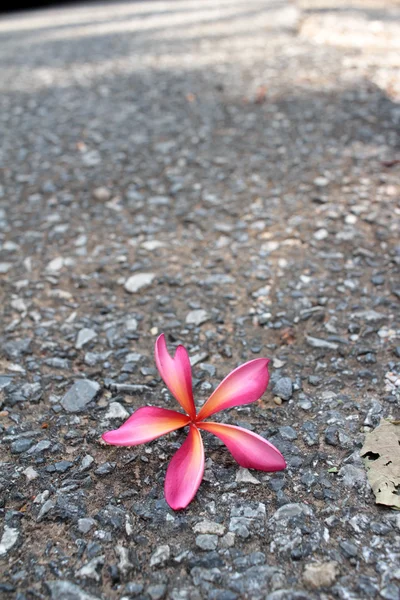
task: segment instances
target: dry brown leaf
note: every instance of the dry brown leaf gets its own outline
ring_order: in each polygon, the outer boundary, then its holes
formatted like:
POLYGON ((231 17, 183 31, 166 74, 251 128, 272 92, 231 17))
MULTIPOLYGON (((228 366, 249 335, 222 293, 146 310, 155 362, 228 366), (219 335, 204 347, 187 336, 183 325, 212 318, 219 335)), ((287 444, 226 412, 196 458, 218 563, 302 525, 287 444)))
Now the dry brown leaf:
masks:
POLYGON ((257 104, 261 104, 265 101, 267 93, 267 87, 264 85, 262 85, 257 88, 254 101, 257 104))
POLYGON ((376 503, 400 509, 400 426, 392 422, 384 420, 376 429, 366 435, 365 441, 361 452, 367 471, 368 479, 376 498, 376 503))
POLYGON ((288 345, 289 345, 293 344, 296 340, 296 335, 294 331, 291 327, 285 327, 281 332, 280 337, 282 341, 288 345))

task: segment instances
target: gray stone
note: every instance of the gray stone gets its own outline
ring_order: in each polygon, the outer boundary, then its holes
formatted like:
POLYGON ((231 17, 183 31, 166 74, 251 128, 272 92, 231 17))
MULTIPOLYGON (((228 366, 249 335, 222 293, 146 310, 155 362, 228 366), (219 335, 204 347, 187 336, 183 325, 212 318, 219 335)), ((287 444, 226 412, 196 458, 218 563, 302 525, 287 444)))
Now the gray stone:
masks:
POLYGON ((290 503, 282 506, 274 513, 273 518, 274 520, 279 521, 285 520, 302 515, 309 516, 313 514, 312 508, 303 503, 290 503))
POLYGON ((327 238, 329 235, 328 231, 324 228, 323 228, 316 230, 313 234, 314 239, 318 240, 316 241, 321 241, 327 238))
POLYGON ((192 367, 195 366, 200 363, 207 359, 208 355, 208 353, 206 352, 200 352, 202 353, 198 353, 190 357, 190 363, 192 367))
POLYGON ((29 455, 34 455, 39 454, 47 450, 51 447, 51 442, 48 440, 42 440, 36 444, 29 449, 27 453, 29 455))
POLYGON ((111 402, 109 405, 108 410, 104 417, 105 420, 122 419, 120 420, 126 419, 130 416, 127 410, 118 402, 111 402))
POLYGON ((273 393, 277 396, 283 400, 288 400, 292 397, 293 391, 293 385, 292 380, 288 377, 280 377, 276 382, 273 388, 273 393))
POLYGON ((115 548, 115 552, 119 559, 118 566, 119 570, 125 575, 129 573, 134 567, 134 566, 130 560, 129 555, 129 549, 126 547, 118 544, 115 548))
POLYGON ((235 282, 235 279, 231 276, 227 274, 213 274, 206 278, 203 283, 208 286, 219 285, 230 284, 235 282))
POLYGON ((7 388, 13 381, 13 377, 0 375, 0 391, 1 391, 7 388))
POLYGON ((217 535, 209 534, 201 534, 196 537, 196 538, 195 542, 198 547, 203 550, 211 551, 216 549, 218 544, 218 537, 217 535))
POLYGON ((308 447, 311 447, 319 444, 319 434, 317 424, 312 421, 305 421, 302 426, 301 429, 303 433, 303 438, 308 447))
POLYGON ((0 262, 0 274, 6 274, 12 269, 13 265, 12 263, 6 262, 0 262))
POLYGON ((358 549, 356 545, 351 542, 347 540, 345 540, 341 542, 340 541, 339 545, 344 555, 348 558, 356 557, 358 553, 358 549))
POLYGON ((350 464, 346 464, 348 465, 343 465, 339 471, 339 476, 342 477, 343 483, 346 487, 355 488, 359 488, 363 486, 367 483, 366 471, 362 469, 350 464))
POLYGON ((23 472, 27 479, 27 481, 32 481, 38 477, 39 475, 39 474, 36 470, 31 467, 27 467, 23 472))
POLYGON ((262 532, 265 524, 266 512, 266 506, 262 503, 248 503, 232 507, 231 512, 231 516, 229 526, 229 531, 236 534, 238 536, 244 538, 248 538, 253 531, 262 532))
POLYGON ((166 245, 162 242, 157 240, 147 240, 141 244, 141 247, 150 252, 156 250, 165 246, 166 245))
POLYGON ((90 455, 85 455, 82 459, 81 463, 78 470, 80 471, 78 472, 83 472, 89 469, 93 463, 94 462, 94 458, 90 455))
POLYGON ((91 518, 80 518, 78 521, 78 531, 85 534, 89 532, 92 527, 96 524, 95 520, 91 518))
POLYGON ((100 385, 95 381, 83 379, 75 382, 62 399, 61 404, 66 411, 74 413, 84 411, 89 403, 95 399, 100 390, 100 385))
POLYGON ((68 359, 61 358, 59 357, 52 357, 47 359, 43 362, 48 366, 53 368, 62 369, 69 369, 70 367, 70 363, 68 359))
POLYGON ((195 533, 204 534, 223 535, 225 531, 225 526, 219 523, 207 520, 204 520, 195 524, 193 530, 195 533))
POLYGON ((400 596, 400 586, 392 582, 393 583, 390 583, 386 586, 380 591, 380 596, 386 600, 397 600, 400 596))
POLYGON ((141 594, 144 588, 143 584, 135 582, 129 582, 125 587, 125 589, 127 593, 135 596, 141 594))
POLYGON ((14 527, 9 527, 8 525, 4 525, 4 530, 0 542, 0 557, 5 556, 15 546, 18 541, 19 537, 19 530, 14 527))
POLYGON ((56 274, 61 270, 65 263, 63 257, 56 257, 49 262, 46 267, 46 272, 50 274, 56 274))
POLYGON ((86 365, 90 366, 94 366, 98 363, 104 361, 105 361, 111 356, 112 352, 113 351, 108 351, 100 353, 86 352, 85 354, 84 361, 86 365))
POLYGON ((235 481, 238 483, 250 483, 255 485, 259 485, 261 482, 254 476, 252 474, 248 469, 244 468, 239 468, 236 474, 235 481))
POLYGON ((82 328, 78 333, 76 341, 75 346, 76 349, 80 349, 82 348, 88 343, 93 340, 97 338, 97 334, 93 329, 87 328, 82 328))
POLYGON ((313 182, 316 187, 323 188, 329 185, 330 181, 325 177, 323 176, 319 176, 315 178, 313 182))
POLYGON ((304 394, 299 394, 298 403, 298 404, 301 409, 305 411, 309 411, 312 407, 312 403, 309 397, 308 397, 304 394))
POLYGON ((84 565, 75 573, 78 578, 87 578, 92 579, 99 582, 101 578, 99 573, 100 569, 104 564, 105 560, 105 556, 101 555, 94 558, 84 565))
POLYGON ((109 474, 113 472, 116 466, 116 463, 114 463, 106 462, 102 464, 98 466, 98 468, 93 472, 97 475, 100 476, 104 476, 109 474))
POLYGON ((337 343, 317 338, 310 336, 306 336, 306 340, 307 342, 311 347, 323 349, 337 350, 339 346, 338 345, 337 343))
POLYGON ((108 201, 111 197, 111 193, 109 189, 103 186, 94 189, 93 194, 94 198, 100 202, 104 202, 108 201))
POLYGON ((150 567, 159 566, 163 564, 169 560, 170 556, 170 549, 169 545, 162 545, 158 547, 157 547, 150 559, 150 567))
POLYGON ((310 589, 318 589, 322 587, 330 587, 335 581, 338 576, 338 563, 332 561, 315 564, 310 564, 306 565, 303 575, 303 582, 306 587, 310 589))
POLYGON ((363 320, 367 322, 374 322, 383 320, 387 319, 387 316, 374 310, 365 310, 363 311, 359 311, 355 312, 352 316, 359 319, 363 320))
POLYGON ((32 439, 26 438, 16 439, 11 445, 10 448, 11 453, 14 454, 19 454, 26 451, 31 447, 34 442, 32 439))
POLYGON ((152 391, 152 388, 146 385, 138 384, 130 384, 116 383, 112 381, 108 380, 107 383, 105 380, 105 387, 109 389, 114 392, 120 393, 124 393, 134 395, 152 391))
POLYGON ((193 310, 188 313, 186 317, 186 323, 188 324, 192 324, 196 326, 199 326, 205 322, 210 318, 207 312, 208 311, 206 311, 202 309, 197 309, 199 310, 193 310))
POLYGON ((75 584, 69 581, 65 580, 60 580, 56 581, 46 581, 45 583, 50 592, 51 600, 102 600, 97 596, 95 596, 83 590, 75 584))
POLYGON ((167 586, 164 584, 155 584, 148 586, 146 590, 147 594, 150 596, 151 600, 160 600, 165 597, 165 595, 167 591, 167 586))
POLYGON ((36 519, 38 523, 42 521, 46 515, 52 511, 55 507, 56 505, 54 501, 50 499, 47 499, 43 504, 36 519))
POLYGON ((134 318, 130 318, 126 320, 124 325, 126 330, 129 332, 134 332, 136 331, 138 327, 138 323, 136 319, 134 318))
POLYGON ((292 427, 288 426, 283 426, 279 428, 279 430, 280 436, 285 440, 292 441, 296 439, 297 439, 297 434, 295 430, 292 427))
POLYGON ((10 341, 3 344, 2 348, 8 358, 15 359, 19 358, 23 355, 29 353, 31 348, 32 338, 22 338, 24 339, 14 340, 10 341))
POLYGON ((73 462, 64 460, 63 461, 59 461, 48 467, 47 466, 47 470, 51 470, 48 468, 50 467, 59 473, 63 473, 70 469, 73 465, 73 462))
POLYGON ((128 278, 124 285, 126 291, 130 293, 136 293, 142 289, 150 286, 156 276, 155 273, 140 273, 132 276, 128 278))

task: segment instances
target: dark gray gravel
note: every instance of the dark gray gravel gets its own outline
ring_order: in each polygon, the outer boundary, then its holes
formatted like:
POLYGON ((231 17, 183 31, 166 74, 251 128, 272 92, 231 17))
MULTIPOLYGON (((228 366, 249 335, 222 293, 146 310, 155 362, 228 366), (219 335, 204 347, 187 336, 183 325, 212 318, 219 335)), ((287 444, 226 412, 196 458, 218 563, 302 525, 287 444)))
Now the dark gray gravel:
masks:
POLYGON ((399 248, 399 73, 400 7, 394 0, 315 0, 185 1, 77 5, 2 16, 0 23, 0 265, 2 316, 0 368, 0 525, 1 596, 8 599, 99 600, 311 600, 380 598, 398 600, 400 592, 399 512, 376 506, 359 453, 365 434, 387 417, 399 418, 400 374, 399 248), (200 405, 224 376, 242 362, 264 355, 271 359, 271 385, 259 403, 225 413, 224 422, 241 425, 268 438, 284 453, 289 467, 280 473, 251 472, 239 468, 217 439, 204 435, 207 457, 205 477, 195 501, 184 511, 175 514, 164 501, 163 484, 167 463, 184 438, 181 431, 142 447, 118 448, 103 445, 99 436, 145 404, 175 408, 155 369, 152 350, 157 333, 164 331, 170 347, 185 343, 193 366, 196 402, 200 405))

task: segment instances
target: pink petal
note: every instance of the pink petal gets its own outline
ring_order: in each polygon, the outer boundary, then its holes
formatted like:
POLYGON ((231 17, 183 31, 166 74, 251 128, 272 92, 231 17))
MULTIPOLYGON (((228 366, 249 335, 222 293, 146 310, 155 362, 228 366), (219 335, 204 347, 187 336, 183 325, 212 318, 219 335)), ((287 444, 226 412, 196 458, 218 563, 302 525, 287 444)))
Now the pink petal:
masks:
POLYGON ((189 435, 181 447, 174 455, 169 465, 166 476, 165 485, 165 499, 172 509, 177 510, 184 508, 190 503, 196 494, 202 480, 204 472, 204 465, 205 461, 203 445, 201 435, 196 426, 191 425, 189 435))
POLYGON ((198 415, 199 422, 215 413, 227 408, 250 403, 259 399, 263 394, 267 387, 269 379, 268 367, 269 359, 260 358, 248 362, 240 366, 233 371, 223 380, 203 406, 198 415))
POLYGON ((194 419, 196 415, 195 405, 193 400, 191 367, 188 352, 183 346, 179 345, 173 358, 169 354, 167 348, 164 334, 161 334, 158 338, 155 345, 155 359, 158 369, 163 380, 171 393, 176 399, 182 407, 186 413, 194 419))
POLYGON ((212 422, 196 423, 199 428, 210 432, 217 436, 227 447, 235 459, 242 467, 256 469, 264 471, 278 471, 286 468, 286 462, 279 450, 269 442, 260 436, 252 432, 240 427, 212 422))
POLYGON ((138 409, 122 426, 115 430, 107 432, 102 435, 103 440, 112 445, 125 446, 132 446, 144 443, 155 439, 163 435, 180 428, 186 425, 190 422, 190 418, 178 412, 157 407, 147 406, 138 409))

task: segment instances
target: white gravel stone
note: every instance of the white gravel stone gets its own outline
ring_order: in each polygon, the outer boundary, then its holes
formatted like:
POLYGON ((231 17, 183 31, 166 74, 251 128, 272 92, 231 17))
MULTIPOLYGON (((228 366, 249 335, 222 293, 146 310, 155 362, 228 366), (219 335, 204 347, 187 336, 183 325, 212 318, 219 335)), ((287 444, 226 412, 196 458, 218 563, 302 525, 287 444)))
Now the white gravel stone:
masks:
POLYGON ((306 587, 310 589, 318 589, 322 587, 329 587, 334 583, 339 573, 338 568, 338 563, 331 561, 326 563, 314 564, 310 564, 306 565, 303 575, 303 581, 306 587))
POLYGON ((19 535, 18 529, 5 525, 2 537, 0 543, 0 556, 5 556, 13 547, 17 543, 19 535))
POLYGON ((38 472, 33 468, 31 467, 27 467, 23 472, 23 473, 26 477, 28 481, 31 481, 35 479, 39 476, 38 472))
POLYGON ((322 348, 336 350, 338 349, 338 344, 334 342, 330 342, 326 340, 321 339, 310 336, 306 336, 306 340, 309 345, 315 348, 322 348))
POLYGON ((313 235, 314 239, 318 240, 316 241, 321 241, 325 239, 329 236, 329 234, 327 230, 323 228, 316 230, 313 235))
POLYGON ((359 311, 355 312, 352 316, 363 320, 368 322, 372 322, 382 320, 387 318, 385 314, 378 312, 374 310, 367 310, 363 311, 359 311))
POLYGON ((12 263, 4 262, 0 262, 0 274, 6 274, 9 272, 13 265, 12 263))
POLYGON ((11 301, 11 307, 15 310, 22 313, 23 311, 24 313, 27 309, 27 305, 26 305, 24 300, 20 298, 18 298, 11 301))
POLYGON ((78 531, 85 534, 89 532, 92 527, 96 524, 95 520, 91 518, 82 518, 78 519, 78 531))
POLYGON ((194 533, 204 534, 223 535, 225 531, 224 525, 212 521, 204 520, 195 525, 193 529, 194 533))
POLYGON ((64 258, 62 257, 57 257, 55 258, 49 262, 46 268, 46 272, 50 274, 55 274, 59 272, 62 268, 64 265, 64 258))
POLYGON ((199 310, 193 310, 188 313, 186 317, 186 323, 188 324, 192 324, 196 326, 199 326, 208 320, 209 320, 209 316, 207 312, 206 311, 202 309, 197 309, 199 310))
POLYGON ((327 186, 328 184, 329 186, 329 179, 323 176, 318 176, 320 177, 316 177, 313 182, 316 187, 322 188, 327 186))
POLYGON ((153 554, 150 559, 150 566, 158 566, 165 563, 165 562, 169 560, 170 556, 170 546, 168 545, 162 545, 157 548, 153 554))
POLYGON ((88 328, 84 328, 79 331, 76 341, 75 346, 76 349, 80 349, 88 343, 93 340, 97 337, 97 333, 92 329, 88 328))
POLYGON ((130 332, 133 332, 137 330, 138 324, 137 320, 134 318, 130 318, 125 321, 125 329, 130 332))
POLYGON ((45 581, 46 585, 49 589, 51 596, 51 600, 100 600, 99 596, 95 596, 86 592, 75 584, 69 581, 65 580, 58 580, 56 581, 45 581))
POLYGON ((231 532, 227 532, 220 540, 219 545, 224 548, 230 548, 234 546, 235 544, 235 537, 236 539, 235 533, 231 532))
POLYGON ((250 483, 255 485, 259 485, 261 483, 257 478, 253 476, 249 470, 245 468, 239 468, 236 474, 236 478, 235 479, 237 483, 250 483))
POLYGON ((96 581, 100 581, 100 574, 98 571, 99 567, 103 565, 105 561, 105 556, 101 555, 101 556, 96 557, 91 560, 87 563, 80 569, 77 572, 77 576, 83 578, 87 578, 92 579, 96 581))
POLYGON ((109 406, 108 410, 104 418, 107 420, 118 419, 126 419, 130 416, 129 415, 128 411, 118 402, 111 402, 109 406))
POLYGON ((155 273, 141 273, 132 276, 128 278, 124 285, 126 291, 130 293, 136 293, 140 290, 151 285, 155 277, 155 273))
POLYGON ((108 188, 104 187, 98 187, 93 191, 93 195, 96 200, 104 202, 109 200, 111 196, 111 194, 108 188))
POLYGON ((141 245, 141 247, 148 251, 153 251, 166 245, 162 242, 157 240, 150 240, 143 242, 141 245))

